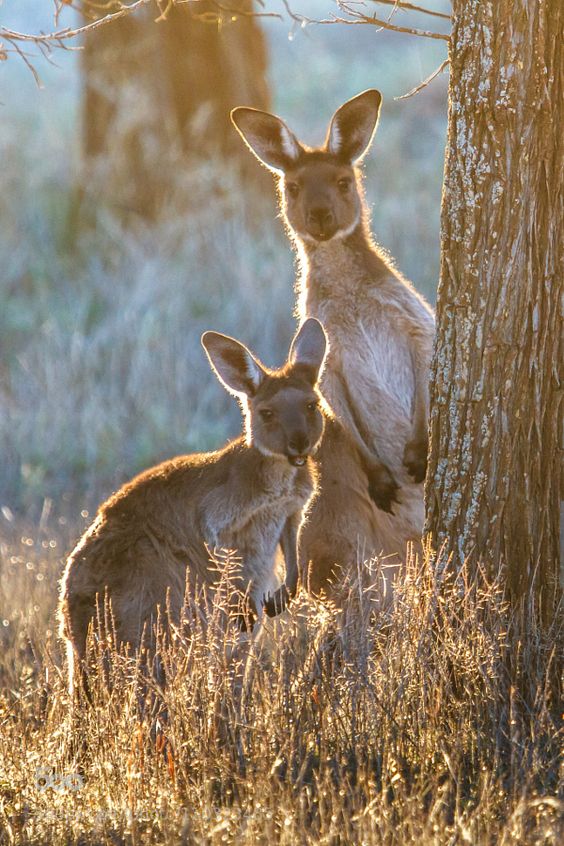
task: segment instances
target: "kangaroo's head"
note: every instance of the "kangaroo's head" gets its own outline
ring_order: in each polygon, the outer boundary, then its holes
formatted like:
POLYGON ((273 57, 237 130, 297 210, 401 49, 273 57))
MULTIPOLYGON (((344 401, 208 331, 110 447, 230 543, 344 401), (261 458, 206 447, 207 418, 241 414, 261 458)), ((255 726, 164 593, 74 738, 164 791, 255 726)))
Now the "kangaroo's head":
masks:
POLYGON ((240 400, 244 411, 247 443, 255 447, 263 454, 284 457, 294 466, 301 466, 318 447, 323 433, 324 419, 319 406, 321 398, 316 387, 326 354, 327 342, 322 325, 313 317, 305 321, 292 342, 286 364, 279 370, 268 370, 241 342, 217 332, 206 332, 202 337, 202 342, 213 369, 226 389, 240 400))
POLYGON ((231 114, 233 123, 255 156, 268 168, 279 175, 279 188, 282 208, 287 222, 293 233, 303 240, 317 243, 340 237, 345 237, 354 231, 361 221, 363 201, 358 165, 370 146, 376 128, 382 97, 376 89, 363 92, 347 102, 336 111, 331 120, 324 145, 313 149, 302 144, 280 118, 266 112, 244 107, 234 109, 231 114))

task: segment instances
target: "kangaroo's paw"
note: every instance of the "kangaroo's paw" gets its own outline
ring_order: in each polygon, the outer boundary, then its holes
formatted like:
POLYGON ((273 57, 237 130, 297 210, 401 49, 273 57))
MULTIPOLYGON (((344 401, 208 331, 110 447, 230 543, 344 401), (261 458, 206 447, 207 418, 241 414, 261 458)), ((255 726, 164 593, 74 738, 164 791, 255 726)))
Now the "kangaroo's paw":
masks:
POLYGON ((274 617, 280 614, 289 606, 292 595, 284 583, 275 591, 273 595, 268 595, 264 601, 264 610, 268 617, 274 617))
POLYGON ((416 483, 420 483, 424 481, 427 469, 427 459, 428 445, 427 441, 420 441, 414 440, 407 443, 404 451, 403 462, 405 467, 416 483))
POLYGON ((240 632, 252 632, 257 621, 258 617, 254 603, 248 596, 245 601, 241 605, 239 612, 236 616, 236 621, 240 632))
POLYGON ((394 503, 399 503, 398 495, 399 487, 395 479, 390 471, 385 465, 380 463, 375 465, 367 470, 368 485, 369 495, 379 509, 394 515, 393 506, 394 503))

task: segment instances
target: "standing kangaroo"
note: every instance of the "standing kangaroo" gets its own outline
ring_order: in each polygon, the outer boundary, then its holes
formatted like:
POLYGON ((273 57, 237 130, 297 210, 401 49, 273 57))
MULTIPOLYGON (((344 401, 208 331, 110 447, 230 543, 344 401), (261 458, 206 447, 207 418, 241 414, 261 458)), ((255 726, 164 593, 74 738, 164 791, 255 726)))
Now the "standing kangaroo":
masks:
POLYGON ((420 541, 423 524, 423 480, 426 472, 428 437, 428 380, 434 333, 433 310, 372 241, 359 164, 372 142, 382 99, 377 90, 367 90, 346 103, 333 115, 323 147, 313 149, 302 144, 280 118, 251 108, 235 108, 232 120, 254 155, 277 175, 281 210, 299 260, 298 313, 300 319, 313 315, 323 322, 331 346, 321 388, 340 425, 329 425, 320 451, 320 492, 302 537, 302 560, 310 566, 309 579, 313 590, 328 589, 337 564, 348 565, 382 552, 398 565, 405 555, 407 541, 420 541), (392 514, 383 512, 393 503, 395 491, 380 462, 387 466, 400 488, 392 514))
POLYGON ((217 561, 212 562, 214 550, 235 550, 240 563, 234 584, 238 589, 228 606, 242 611, 241 599, 246 595, 258 615, 280 611, 287 595, 284 586, 275 593, 275 560, 279 543, 286 563, 286 588, 293 594, 298 580, 297 540, 304 513, 315 489, 315 470, 312 458, 321 440, 325 420, 319 407, 320 397, 316 387, 326 352, 326 337, 317 319, 306 320, 292 343, 286 365, 281 370, 269 371, 240 342, 216 332, 206 332, 201 340, 214 371, 227 390, 240 399, 245 419, 245 434, 217 452, 176 457, 146 471, 122 487, 101 506, 96 518, 69 557, 62 580, 59 612, 62 636, 67 640, 70 690, 75 688, 77 667, 88 693, 84 664, 88 628, 97 615, 97 600, 110 599, 117 644, 130 644, 134 650, 154 645, 153 631, 159 609, 168 609, 174 621, 178 622, 184 605, 186 584, 193 589, 206 586, 212 591, 218 580, 217 561))

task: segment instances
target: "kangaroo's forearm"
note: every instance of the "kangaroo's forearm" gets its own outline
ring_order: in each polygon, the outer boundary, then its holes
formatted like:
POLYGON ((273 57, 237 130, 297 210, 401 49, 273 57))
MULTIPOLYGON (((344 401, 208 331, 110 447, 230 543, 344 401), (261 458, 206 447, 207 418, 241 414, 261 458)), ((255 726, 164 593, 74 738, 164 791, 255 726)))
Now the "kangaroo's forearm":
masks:
POLYGON ((413 410, 411 437, 404 446, 403 463, 413 480, 417 483, 421 483, 424 479, 427 472, 428 442, 429 393, 428 380, 429 369, 426 360, 414 359, 415 392, 413 410))
POLYGON ((286 573, 284 582, 273 594, 265 598, 264 611, 270 617, 275 617, 286 609, 291 599, 296 594, 299 573, 298 568, 298 535, 302 517, 302 511, 289 515, 286 521, 280 539, 280 543, 285 561, 286 573))
POLYGON ((324 392, 328 398, 332 410, 337 420, 350 436, 363 459, 368 465, 378 459, 369 445, 369 439, 363 430, 362 423, 358 416, 346 381, 340 372, 332 372, 325 375, 324 392))
POLYGON ((427 438, 428 426, 429 404, 429 390, 427 380, 427 374, 416 372, 416 388, 413 419, 413 440, 423 440, 427 438))
POLYGON ((285 561, 286 571, 285 583, 290 595, 293 595, 296 591, 298 579, 298 535, 302 514, 299 512, 289 516, 286 521, 281 537, 280 541, 285 561))

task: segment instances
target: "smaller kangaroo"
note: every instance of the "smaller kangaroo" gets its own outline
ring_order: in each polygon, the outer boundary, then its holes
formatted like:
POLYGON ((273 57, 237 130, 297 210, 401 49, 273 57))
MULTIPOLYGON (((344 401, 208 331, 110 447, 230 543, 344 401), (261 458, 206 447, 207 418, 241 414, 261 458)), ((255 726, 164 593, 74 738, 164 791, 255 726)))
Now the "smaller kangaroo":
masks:
POLYGON ((314 493, 316 474, 312 457, 321 442, 324 424, 317 384, 326 354, 326 337, 321 324, 314 318, 306 320, 293 340, 285 367, 269 371, 242 343, 216 332, 205 332, 201 340, 213 369, 225 388, 240 400, 244 416, 244 434, 216 452, 178 456, 146 471, 122 487, 100 506, 96 518, 68 558, 61 584, 59 612, 62 636, 67 642, 70 691, 77 690, 77 670, 87 693, 88 687, 84 662, 88 629, 97 612, 97 599, 109 598, 118 642, 138 650, 143 646, 154 646, 154 627, 159 609, 168 609, 176 622, 181 617, 187 582, 191 589, 208 586, 212 593, 218 581, 217 562, 212 561, 214 550, 235 550, 240 562, 235 579, 237 591, 230 606, 241 612, 245 596, 258 616, 278 613, 284 606, 288 594, 294 594, 298 579, 297 543, 303 516, 314 493), (275 562, 279 544, 285 558, 286 582, 276 593, 275 562))

